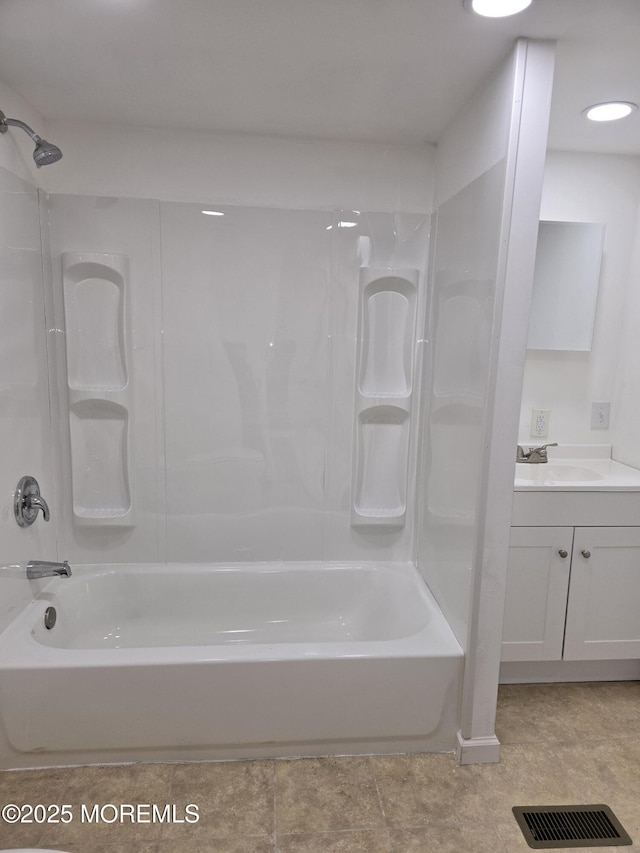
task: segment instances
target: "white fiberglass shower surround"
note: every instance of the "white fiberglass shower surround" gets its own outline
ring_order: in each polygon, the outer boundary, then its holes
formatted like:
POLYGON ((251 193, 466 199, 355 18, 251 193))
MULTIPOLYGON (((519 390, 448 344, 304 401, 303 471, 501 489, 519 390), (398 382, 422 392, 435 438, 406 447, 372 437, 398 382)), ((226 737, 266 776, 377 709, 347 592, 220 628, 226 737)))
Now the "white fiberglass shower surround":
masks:
MULTIPOLYGON (((501 416, 501 439, 516 442, 519 391, 518 358, 524 359, 527 299, 508 300, 509 275, 531 284, 553 53, 548 45, 523 42, 446 133, 424 179, 435 184, 434 203, 399 206, 395 191, 363 192, 359 178, 327 199, 292 203, 273 180, 273 205, 260 204, 250 189, 238 201, 241 167, 236 159, 235 193, 204 191, 196 181, 182 200, 150 181, 146 198, 108 192, 122 179, 107 166, 101 191, 73 164, 75 141, 56 128, 69 173, 37 196, 28 184, 2 169, 2 211, 26 199, 19 225, 40 226, 43 282, 33 285, 35 335, 40 305, 47 320, 48 366, 38 363, 40 386, 47 369, 56 457, 46 460, 41 484, 52 508, 56 553, 41 522, 19 537, 11 530, 10 598, 0 617, 0 754, 4 768, 85 763, 460 749, 462 760, 497 760, 493 727, 498 670, 510 464, 497 453, 491 422, 501 416), (20 560, 57 558, 71 562, 72 577, 26 582, 20 560)), ((333 163, 336 147, 321 167, 331 174, 333 163)), ((418 171, 402 179, 411 187, 418 171)))
POLYGON ((56 762, 172 759, 451 749, 455 731, 464 654, 414 565, 417 438, 426 308, 426 268, 430 217, 422 214, 272 209, 51 194, 41 199, 51 270, 54 340, 53 366, 58 442, 63 450, 59 476, 73 576, 63 585, 53 581, 8 629, 0 659, 0 710, 14 764, 38 765, 47 754, 56 762), (42 621, 47 608, 55 608, 56 624, 48 630, 42 621), (68 695, 86 697, 68 709, 68 695))

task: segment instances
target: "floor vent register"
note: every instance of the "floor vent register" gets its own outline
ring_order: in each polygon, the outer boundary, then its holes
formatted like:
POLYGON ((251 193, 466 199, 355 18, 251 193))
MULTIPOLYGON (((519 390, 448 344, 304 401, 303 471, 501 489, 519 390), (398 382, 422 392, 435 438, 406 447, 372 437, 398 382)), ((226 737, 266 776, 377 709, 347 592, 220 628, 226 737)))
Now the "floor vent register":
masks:
POLYGON ((632 841, 608 805, 593 805, 545 806, 523 806, 513 807, 512 811, 529 846, 534 849, 601 847, 631 845, 632 841))

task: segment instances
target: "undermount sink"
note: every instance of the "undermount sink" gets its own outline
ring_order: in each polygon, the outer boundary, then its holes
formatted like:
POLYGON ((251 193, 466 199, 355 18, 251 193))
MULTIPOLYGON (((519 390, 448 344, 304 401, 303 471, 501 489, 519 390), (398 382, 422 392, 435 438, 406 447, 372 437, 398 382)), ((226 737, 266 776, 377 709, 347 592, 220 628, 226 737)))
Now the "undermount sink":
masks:
POLYGON ((519 463, 516 466, 516 479, 536 482, 543 481, 566 482, 586 482, 604 480, 603 475, 588 467, 580 465, 556 463, 543 463, 539 464, 519 463))

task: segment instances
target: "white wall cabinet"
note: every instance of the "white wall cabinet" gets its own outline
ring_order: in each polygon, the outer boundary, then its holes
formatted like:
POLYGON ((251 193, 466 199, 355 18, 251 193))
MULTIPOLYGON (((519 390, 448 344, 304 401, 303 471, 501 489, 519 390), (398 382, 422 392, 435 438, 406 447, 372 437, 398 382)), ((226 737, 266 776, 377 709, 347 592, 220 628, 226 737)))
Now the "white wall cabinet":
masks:
POLYGON ((502 661, 597 660, 618 660, 640 658, 640 527, 512 527, 502 652, 502 661))

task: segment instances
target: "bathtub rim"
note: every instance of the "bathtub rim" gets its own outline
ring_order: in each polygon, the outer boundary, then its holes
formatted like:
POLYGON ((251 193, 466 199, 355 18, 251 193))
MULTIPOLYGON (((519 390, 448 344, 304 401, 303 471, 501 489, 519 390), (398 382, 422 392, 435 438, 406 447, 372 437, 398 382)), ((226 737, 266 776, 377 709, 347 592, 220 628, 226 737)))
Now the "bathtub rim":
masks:
POLYGON ((37 620, 42 618, 46 609, 56 598, 57 590, 69 580, 65 578, 53 578, 42 590, 14 619, 0 635, 0 669, 36 669, 44 666, 77 668, 86 666, 101 667, 148 664, 198 664, 232 662, 323 660, 381 657, 401 658, 428 657, 463 657, 463 652, 436 601, 414 564, 370 561, 318 561, 290 562, 271 561, 251 563, 124 563, 72 565, 73 576, 81 578, 109 575, 122 571, 132 571, 137 574, 154 573, 171 574, 182 571, 205 573, 254 571, 262 573, 318 570, 365 569, 403 577, 413 582, 428 612, 426 624, 417 632, 397 638, 374 640, 296 642, 166 646, 142 646, 115 648, 70 648, 43 644, 32 635, 37 620))

